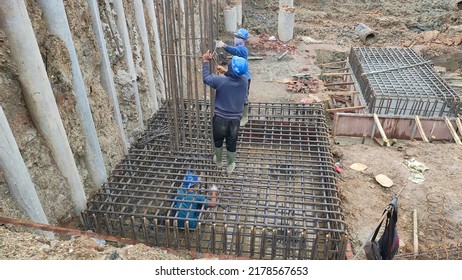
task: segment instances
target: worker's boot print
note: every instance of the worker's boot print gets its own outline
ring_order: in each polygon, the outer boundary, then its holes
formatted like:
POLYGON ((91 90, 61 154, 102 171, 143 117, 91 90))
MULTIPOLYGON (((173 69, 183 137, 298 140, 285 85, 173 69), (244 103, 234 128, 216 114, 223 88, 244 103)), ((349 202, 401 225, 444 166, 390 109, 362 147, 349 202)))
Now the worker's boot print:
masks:
POLYGON ((227 157, 227 174, 230 175, 234 170, 236 165, 235 160, 235 156, 236 152, 229 152, 228 150, 227 157))
POLYGON ((222 163, 223 147, 217 148, 215 146, 215 155, 213 156, 213 160, 217 168, 222 168, 223 164, 222 163))
POLYGON ((240 121, 240 126, 245 126, 245 125, 248 121, 248 117, 249 107, 248 104, 244 105, 243 114, 243 115, 240 121))

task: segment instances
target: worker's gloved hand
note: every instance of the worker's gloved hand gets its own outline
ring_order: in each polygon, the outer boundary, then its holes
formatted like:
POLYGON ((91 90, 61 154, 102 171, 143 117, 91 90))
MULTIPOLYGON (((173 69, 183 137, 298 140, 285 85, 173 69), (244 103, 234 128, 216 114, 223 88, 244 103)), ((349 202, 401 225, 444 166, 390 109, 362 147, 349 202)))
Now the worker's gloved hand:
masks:
POLYGON ((228 70, 224 67, 219 65, 217 66, 216 67, 216 71, 221 74, 225 74, 227 71, 228 70))
POLYGON ((221 41, 216 41, 216 47, 218 48, 222 48, 226 47, 226 44, 224 42, 220 40, 221 41))
POLYGON ((207 52, 203 54, 202 59, 204 62, 208 62, 208 61, 212 60, 213 57, 211 53, 210 54, 210 50, 207 51, 207 52))
POLYGON ((219 189, 214 185, 212 185, 210 189, 210 191, 216 191, 219 189))

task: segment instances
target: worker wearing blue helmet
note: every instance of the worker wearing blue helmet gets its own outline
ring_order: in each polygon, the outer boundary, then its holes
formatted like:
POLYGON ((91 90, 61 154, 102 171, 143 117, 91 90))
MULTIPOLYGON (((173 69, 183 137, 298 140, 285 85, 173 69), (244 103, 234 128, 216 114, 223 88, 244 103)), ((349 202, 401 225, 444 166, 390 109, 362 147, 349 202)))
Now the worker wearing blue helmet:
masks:
POLYGON ((222 168, 222 157, 224 140, 226 140, 227 158, 227 163, 226 170, 229 176, 233 172, 236 166, 235 159, 240 122, 243 114, 243 110, 247 97, 248 81, 245 75, 249 66, 245 59, 237 56, 233 56, 227 70, 224 74, 224 76, 212 74, 210 70, 210 61, 213 57, 209 50, 202 56, 203 62, 203 82, 216 90, 214 109, 214 115, 212 121, 212 129, 215 148, 215 153, 213 160, 218 168, 222 168))
POLYGON ((186 220, 188 223, 189 229, 195 229, 201 212, 199 211, 203 208, 212 208, 217 206, 217 188, 214 184, 210 189, 210 193, 211 197, 209 199, 204 196, 197 193, 197 190, 200 183, 200 177, 193 172, 192 171, 188 171, 181 186, 178 190, 175 200, 174 206, 177 210, 176 216, 178 219, 178 226, 182 228, 185 227, 186 220))
MULTIPOLYGON (((225 51, 235 56, 239 56, 248 60, 248 50, 245 43, 248 39, 249 32, 245 28, 240 28, 233 34, 235 35, 234 40, 234 46, 227 45, 222 41, 216 41, 216 47, 220 48, 224 48, 225 51)), ((247 99, 244 105, 243 114, 241 119, 240 126, 244 126, 248 121, 248 114, 249 110, 248 103, 248 95, 250 91, 251 76, 249 71, 247 70, 245 74, 248 80, 247 99)))

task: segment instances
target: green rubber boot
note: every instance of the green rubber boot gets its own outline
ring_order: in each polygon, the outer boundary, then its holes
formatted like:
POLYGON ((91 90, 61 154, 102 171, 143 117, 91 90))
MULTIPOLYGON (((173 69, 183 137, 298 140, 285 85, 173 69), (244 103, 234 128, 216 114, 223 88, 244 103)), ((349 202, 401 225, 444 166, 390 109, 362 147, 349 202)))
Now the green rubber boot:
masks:
POLYGON ((223 166, 222 161, 223 147, 217 148, 215 146, 215 155, 213 156, 213 160, 217 167, 217 168, 221 168, 223 166))
POLYGON ((248 104, 244 105, 243 114, 243 115, 240 121, 240 126, 245 126, 245 125, 248 121, 248 117, 249 107, 248 104))
POLYGON ((227 155, 227 174, 230 175, 234 170, 236 166, 235 159, 236 152, 229 152, 228 150, 227 155))

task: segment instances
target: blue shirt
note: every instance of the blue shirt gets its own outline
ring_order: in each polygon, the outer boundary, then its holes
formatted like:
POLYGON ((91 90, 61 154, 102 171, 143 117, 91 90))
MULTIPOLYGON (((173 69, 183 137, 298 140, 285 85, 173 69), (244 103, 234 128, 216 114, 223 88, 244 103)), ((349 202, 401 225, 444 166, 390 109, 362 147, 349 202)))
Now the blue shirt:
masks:
POLYGON ((200 210, 204 204, 208 204, 210 201, 201 195, 196 195, 194 191, 189 191, 182 188, 178 190, 175 203, 175 208, 179 209, 177 215, 178 218, 187 218, 185 219, 178 219, 178 227, 184 227, 185 221, 188 220, 189 224, 189 228, 192 229, 196 228, 200 212, 195 210, 200 210))
POLYGON ((237 77, 228 65, 228 70, 225 74, 225 76, 220 76, 210 73, 210 66, 209 62, 203 62, 203 82, 216 90, 215 103, 215 115, 219 116, 227 120, 240 120, 242 116, 244 104, 247 97, 248 81, 244 75, 237 77))
MULTIPOLYGON (((246 46, 244 45, 235 47, 227 45, 224 49, 225 49, 225 51, 233 55, 238 56, 244 58, 248 61, 248 50, 246 46)), ((247 77, 248 80, 252 79, 249 71, 248 69, 244 75, 247 77)))

